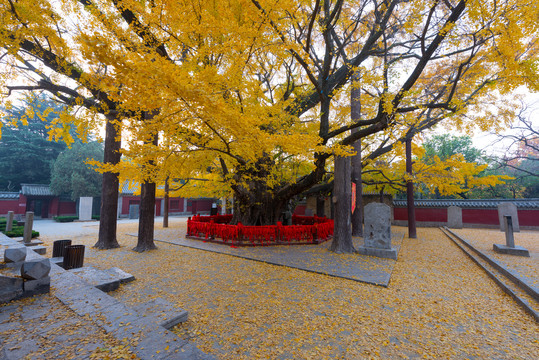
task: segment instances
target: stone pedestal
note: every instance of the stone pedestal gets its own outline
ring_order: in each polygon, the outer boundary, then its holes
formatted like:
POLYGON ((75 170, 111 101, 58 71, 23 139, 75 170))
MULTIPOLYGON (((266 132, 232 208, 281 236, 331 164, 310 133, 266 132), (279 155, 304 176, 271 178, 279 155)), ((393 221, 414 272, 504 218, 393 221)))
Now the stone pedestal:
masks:
POLYGON ((513 230, 513 222, 511 216, 505 215, 507 216, 503 216, 503 222, 505 230, 506 240, 506 245, 494 244, 492 249, 496 252, 504 254, 512 255, 529 257, 529 251, 524 248, 519 246, 515 246, 513 230))
POLYGON ((88 221, 92 219, 92 212, 93 198, 91 197, 80 197, 79 200, 79 220, 84 221, 88 221))
POLYGON ((448 221, 447 226, 450 228, 456 229, 460 229, 463 227, 462 214, 462 208, 455 206, 450 206, 448 209, 448 221))
POLYGON ((358 247, 357 252, 364 255, 374 256, 384 258, 397 259, 397 250, 391 247, 391 209, 388 205, 380 203, 370 203, 364 207, 364 221, 365 225, 364 232, 364 246, 358 247))

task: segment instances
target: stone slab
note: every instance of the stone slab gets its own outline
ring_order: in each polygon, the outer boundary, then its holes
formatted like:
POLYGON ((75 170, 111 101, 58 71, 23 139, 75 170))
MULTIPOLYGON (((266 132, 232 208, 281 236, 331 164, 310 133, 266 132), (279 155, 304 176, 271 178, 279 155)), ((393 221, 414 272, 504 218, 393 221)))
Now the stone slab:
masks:
POLYGON ((357 253, 363 255, 371 256, 388 259, 397 260, 398 253, 397 249, 391 248, 393 249, 386 249, 376 248, 361 246, 356 249, 357 253))
POLYGON ((364 207, 364 245, 368 248, 391 249, 391 209, 388 205, 381 203, 370 203, 364 207))
POLYGON ((10 247, 4 250, 4 262, 7 263, 15 263, 19 262, 24 261, 27 255, 27 250, 25 247, 17 246, 15 247, 10 247))
POLYGON ((85 266, 85 267, 68 270, 72 273, 78 276, 86 282, 91 285, 103 291, 107 292, 117 290, 120 284, 120 279, 112 274, 108 272, 101 270, 95 268, 90 266, 85 266))
POLYGON ((63 267, 63 257, 52 257, 54 258, 50 258, 51 263, 52 263, 58 266, 63 267))
POLYGON ((151 318, 161 326, 168 330, 180 323, 188 320, 188 312, 175 306, 171 303, 164 299, 157 298, 132 308, 136 311, 136 312, 144 317, 151 318))
POLYGON ((135 280, 135 278, 133 275, 126 272, 121 269, 116 267, 112 267, 112 268, 104 270, 103 271, 118 279, 119 280, 121 284, 130 282, 135 280))
POLYGON ((34 246, 32 248, 33 251, 41 255, 46 255, 46 250, 48 249, 44 246, 38 245, 34 246))
POLYGON ((79 220, 83 221, 87 221, 92 220, 92 212, 93 198, 91 197, 80 197, 79 200, 79 220))
POLYGON ((23 239, 16 240, 28 247, 32 247, 44 244, 44 242, 38 239, 32 239, 28 242, 25 243, 23 239))
POLYGON ((455 206, 450 206, 448 209, 448 221, 447 226, 450 228, 459 229, 463 228, 462 213, 462 208, 455 206))
MULTIPOLYGON (((342 256, 329 251, 331 240, 320 244, 304 245, 295 245, 263 247, 231 247, 227 245, 185 238, 177 238, 166 241, 159 239, 161 233, 156 229, 155 241, 229 255, 251 260, 263 262, 341 278, 387 287, 390 281, 391 275, 396 262, 390 259, 363 256, 359 255, 352 260, 348 258, 344 260, 342 256)), ((398 251, 404 235, 402 231, 393 234, 393 248, 398 251)), ((364 245, 362 239, 354 236, 353 240, 355 249, 364 245)), ((136 234, 127 234, 136 238, 136 234)))
POLYGON ((499 244, 494 244, 493 246, 493 250, 498 253, 512 255, 519 256, 530 257, 529 251, 526 249, 520 246, 510 247, 505 245, 499 244))
POLYGON ((24 279, 31 280, 36 280, 48 277, 51 268, 50 259, 39 259, 37 260, 32 260, 26 261, 22 264, 21 271, 21 275, 24 279))

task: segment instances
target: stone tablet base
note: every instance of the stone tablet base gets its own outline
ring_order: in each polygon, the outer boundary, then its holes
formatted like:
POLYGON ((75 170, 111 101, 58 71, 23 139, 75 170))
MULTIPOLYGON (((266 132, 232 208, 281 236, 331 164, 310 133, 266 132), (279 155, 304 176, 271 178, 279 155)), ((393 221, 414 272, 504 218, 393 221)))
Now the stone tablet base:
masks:
POLYGON ((357 253, 364 255, 390 259, 397 260, 397 250, 393 248, 391 249, 382 249, 362 246, 357 248, 357 253))
POLYGON ((512 255, 519 256, 530 257, 529 251, 521 246, 509 247, 505 245, 495 244, 493 246, 493 250, 498 253, 512 255))

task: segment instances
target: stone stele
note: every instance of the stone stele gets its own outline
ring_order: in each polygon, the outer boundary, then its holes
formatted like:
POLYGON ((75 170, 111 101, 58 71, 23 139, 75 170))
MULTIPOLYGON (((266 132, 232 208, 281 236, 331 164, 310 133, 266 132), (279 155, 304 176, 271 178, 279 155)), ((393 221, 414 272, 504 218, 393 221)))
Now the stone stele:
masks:
POLYGON ((500 228, 501 232, 505 232, 505 221, 504 216, 511 216, 513 227, 513 232, 520 232, 519 223, 518 219, 517 208, 515 204, 510 202, 506 202, 498 204, 498 213, 500 228))

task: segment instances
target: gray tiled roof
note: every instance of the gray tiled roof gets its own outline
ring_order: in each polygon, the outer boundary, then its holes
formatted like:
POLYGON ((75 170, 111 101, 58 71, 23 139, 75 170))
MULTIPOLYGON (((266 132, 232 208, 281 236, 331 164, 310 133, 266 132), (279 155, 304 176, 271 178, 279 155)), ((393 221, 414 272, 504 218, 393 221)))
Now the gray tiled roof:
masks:
POLYGON ((125 181, 121 184, 120 189, 120 194, 123 195, 133 195, 136 190, 138 190, 139 186, 140 185, 136 182, 132 181, 125 181))
MULTIPOLYGON (((539 209, 539 198, 531 198, 529 199, 483 199, 463 200, 441 199, 418 199, 414 201, 415 207, 441 207, 443 208, 451 206, 457 206, 463 208, 496 208, 501 203, 511 202, 515 204, 518 209, 539 209)), ((407 207, 407 200, 394 200, 393 203, 395 207, 407 207)))
POLYGON ((19 199, 19 192, 0 192, 0 200, 15 200, 19 199))
POLYGON ((23 195, 28 196, 56 196, 51 191, 48 185, 42 184, 21 184, 22 189, 21 191, 23 195))

